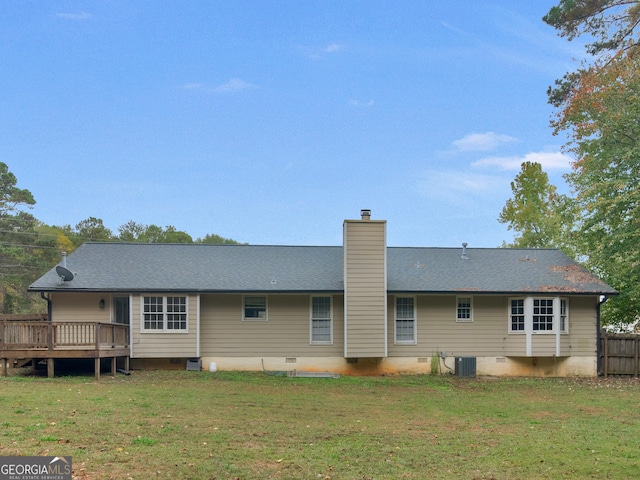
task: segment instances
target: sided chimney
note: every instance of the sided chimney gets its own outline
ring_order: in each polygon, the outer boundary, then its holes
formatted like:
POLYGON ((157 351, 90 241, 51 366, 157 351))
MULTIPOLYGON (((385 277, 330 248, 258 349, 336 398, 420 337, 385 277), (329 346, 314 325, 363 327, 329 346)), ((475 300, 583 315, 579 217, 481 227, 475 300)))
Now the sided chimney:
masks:
POLYGON ((371 211, 363 208, 360 220, 345 220, 343 226, 343 273, 344 295, 344 358, 387 358, 388 323, 387 318, 387 273, 386 220, 371 220, 371 211))

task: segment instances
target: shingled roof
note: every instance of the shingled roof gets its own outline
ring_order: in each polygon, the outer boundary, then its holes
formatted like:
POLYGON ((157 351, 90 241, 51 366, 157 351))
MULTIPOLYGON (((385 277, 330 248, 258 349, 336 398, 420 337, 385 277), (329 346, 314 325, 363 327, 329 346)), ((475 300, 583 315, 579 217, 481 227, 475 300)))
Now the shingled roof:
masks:
MULTIPOLYGON (((174 292, 343 292, 343 248, 339 246, 275 246, 184 244, 98 243, 85 243, 68 256, 67 268, 76 274, 73 280, 63 283, 53 268, 29 287, 29 291, 174 292)), ((463 260, 461 248, 433 248, 387 247, 387 289, 389 293, 490 293, 519 294, 526 293, 611 295, 617 292, 557 250, 541 249, 469 248, 463 260)))

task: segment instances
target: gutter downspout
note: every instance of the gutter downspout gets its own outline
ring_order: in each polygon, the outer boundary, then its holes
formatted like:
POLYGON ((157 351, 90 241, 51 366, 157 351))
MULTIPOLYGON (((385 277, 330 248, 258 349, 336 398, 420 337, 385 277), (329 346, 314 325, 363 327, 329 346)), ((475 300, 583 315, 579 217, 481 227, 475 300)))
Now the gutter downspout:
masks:
POLYGON ((596 322, 597 334, 596 338, 597 338, 596 352, 597 356, 597 376, 601 375, 601 367, 604 365, 601 365, 601 306, 610 298, 605 294, 602 299, 598 302, 596 311, 597 315, 596 322))
POLYGON ((45 292, 41 291, 41 298, 47 301, 47 317, 49 322, 53 321, 52 320, 52 303, 50 299, 50 297, 45 296, 45 292))

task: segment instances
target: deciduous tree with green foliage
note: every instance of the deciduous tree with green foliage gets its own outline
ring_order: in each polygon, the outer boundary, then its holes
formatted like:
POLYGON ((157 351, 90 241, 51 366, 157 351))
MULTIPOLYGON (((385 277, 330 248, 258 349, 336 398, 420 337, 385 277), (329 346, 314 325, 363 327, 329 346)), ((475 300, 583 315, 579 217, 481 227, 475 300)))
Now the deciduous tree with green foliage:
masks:
POLYGON ((177 230, 174 226, 168 226, 164 229, 156 225, 143 225, 132 220, 118 227, 118 240, 129 242, 150 243, 193 243, 192 237, 185 232, 177 230))
POLYGON ((572 172, 566 176, 575 191, 575 202, 581 214, 576 245, 586 256, 588 265, 619 291, 621 295, 606 304, 605 317, 608 323, 619 324, 633 323, 636 318, 640 318, 640 190, 640 58, 635 54, 625 54, 610 60, 606 67, 595 65, 581 77, 579 87, 573 90, 554 123, 556 131, 568 131, 571 140, 567 147, 576 157, 572 172))
POLYGON ((568 135, 566 149, 576 157, 572 171, 566 178, 574 190, 576 207, 579 213, 576 240, 576 246, 586 259, 586 264, 620 292, 619 296, 606 303, 603 312, 603 322, 614 325, 633 324, 640 316, 640 240, 640 50, 638 40, 638 28, 640 24, 640 2, 616 0, 563 0, 543 18, 570 39, 587 33, 595 40, 588 45, 588 53, 594 57, 592 63, 566 75, 549 93, 550 102, 558 108, 557 115, 552 123, 556 133, 562 132, 568 135))
POLYGON ((229 238, 225 238, 219 235, 213 234, 208 234, 202 238, 198 238, 195 243, 214 244, 236 245, 241 243, 229 238))
POLYGON ((573 218, 570 199, 564 195, 558 194, 555 186, 550 183, 547 173, 543 171, 541 164, 534 162, 524 162, 521 166, 521 171, 510 184, 514 196, 507 201, 498 219, 502 223, 508 224, 508 230, 513 230, 519 235, 514 238, 513 243, 503 245, 508 247, 525 248, 558 248, 570 250, 569 236, 573 225, 573 218))
POLYGON ((132 220, 118 227, 119 234, 117 238, 121 241, 132 242, 157 243, 196 243, 219 244, 237 244, 240 242, 214 234, 208 234, 203 238, 199 238, 194 241, 192 237, 185 232, 177 230, 174 226, 168 226, 164 229, 156 225, 143 225, 132 220))

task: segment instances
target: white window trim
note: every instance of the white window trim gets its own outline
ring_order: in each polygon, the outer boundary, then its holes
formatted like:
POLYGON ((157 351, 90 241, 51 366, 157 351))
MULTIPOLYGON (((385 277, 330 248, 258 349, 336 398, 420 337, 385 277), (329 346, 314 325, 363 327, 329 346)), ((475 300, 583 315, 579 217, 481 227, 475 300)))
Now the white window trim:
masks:
POLYGON ((474 310, 473 306, 474 302, 474 297, 470 295, 462 296, 464 295, 456 296, 455 314, 456 322, 463 323, 472 323, 474 320, 473 310, 474 310), (463 298, 468 298, 469 300, 470 318, 462 318, 458 317, 459 304, 459 300, 463 298))
POLYGON ((189 333, 189 295, 155 294, 142 294, 140 297, 140 333, 185 334, 189 333), (178 297, 185 298, 185 305, 186 325, 186 329, 167 329, 167 297, 178 297), (163 329, 146 329, 144 325, 145 325, 144 297, 161 297, 163 304, 163 321, 162 319, 163 329))
POLYGON ((242 321, 249 322, 268 322, 268 295, 254 294, 256 295, 243 295, 242 300, 241 311, 241 315, 242 321), (246 298, 250 298, 251 297, 263 297, 265 300, 265 317, 255 317, 257 318, 249 317, 250 318, 245 317, 246 298))
POLYGON ((309 307, 309 311, 310 345, 333 345, 333 330, 334 322, 333 320, 334 316, 333 311, 334 301, 332 295, 312 295, 310 298, 309 307), (329 298, 330 300, 329 326, 330 334, 330 340, 326 341, 319 341, 313 340, 313 298, 329 298))
POLYGON ((416 345, 418 336, 417 331, 417 300, 415 296, 405 295, 399 295, 394 297, 393 307, 394 317, 394 345, 416 345), (398 319, 397 316, 397 300, 403 298, 409 298, 413 299, 413 340, 398 340, 397 335, 398 335, 397 328, 398 319))
POLYGON ((519 297, 509 297, 507 304, 507 311, 508 333, 516 335, 530 333, 534 335, 554 335, 558 333, 565 335, 569 334, 570 313, 569 312, 569 299, 565 297, 538 295, 533 296, 519 297), (549 330, 533 330, 533 303, 535 299, 540 300, 553 300, 552 306, 553 308, 553 328, 549 330), (512 330, 511 313, 511 302, 514 300, 524 300, 524 330, 512 330), (559 330, 560 326, 561 302, 565 302, 566 309, 565 330, 559 330))

